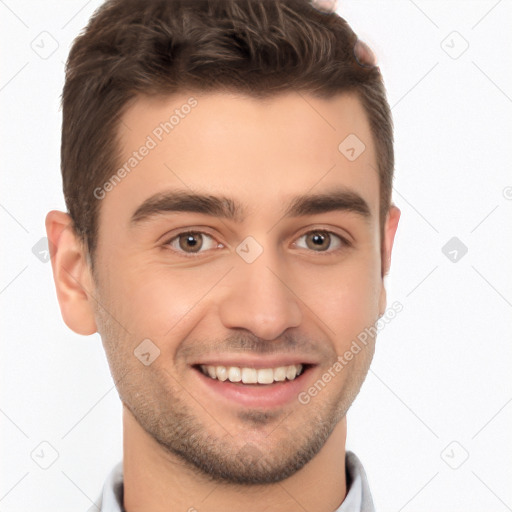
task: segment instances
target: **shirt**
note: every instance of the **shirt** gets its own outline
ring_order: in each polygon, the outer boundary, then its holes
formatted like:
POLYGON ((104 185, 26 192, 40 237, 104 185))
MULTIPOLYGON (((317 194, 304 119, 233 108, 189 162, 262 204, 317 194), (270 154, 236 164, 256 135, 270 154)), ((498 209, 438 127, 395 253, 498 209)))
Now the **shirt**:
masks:
MULTIPOLYGON (((366 474, 361 462, 353 452, 347 451, 345 461, 348 492, 343 502, 334 512, 375 512, 372 498, 368 483, 366 474)), ((104 484, 102 492, 95 504, 87 512, 96 512, 99 510, 102 512, 126 512, 123 506, 123 469, 122 460, 116 464, 107 478, 104 484)))

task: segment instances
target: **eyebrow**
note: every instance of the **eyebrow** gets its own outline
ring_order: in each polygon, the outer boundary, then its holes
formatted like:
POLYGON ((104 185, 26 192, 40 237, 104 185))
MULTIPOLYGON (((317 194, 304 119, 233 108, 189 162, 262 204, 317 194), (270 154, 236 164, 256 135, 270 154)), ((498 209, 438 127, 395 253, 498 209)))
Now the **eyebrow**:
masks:
MULTIPOLYGON (((179 190, 158 193, 151 196, 142 203, 135 211, 131 217, 130 224, 134 226, 159 215, 168 213, 187 212, 198 213, 230 220, 241 224, 245 219, 245 207, 237 201, 228 197, 193 193, 179 190)), ((368 204, 357 192, 343 188, 327 192, 309 195, 302 195, 292 198, 285 211, 283 217, 298 217, 337 211, 343 211, 355 213, 366 220, 372 216, 368 204)))

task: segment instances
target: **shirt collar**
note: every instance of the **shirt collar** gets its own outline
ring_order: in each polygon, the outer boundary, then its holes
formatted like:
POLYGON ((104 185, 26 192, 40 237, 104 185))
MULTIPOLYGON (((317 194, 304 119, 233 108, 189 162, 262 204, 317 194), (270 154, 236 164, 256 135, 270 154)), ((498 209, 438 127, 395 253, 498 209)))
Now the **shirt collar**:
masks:
MULTIPOLYGON (((346 474, 348 491, 344 500, 340 506, 335 512, 375 512, 375 510, 366 474, 361 462, 353 452, 347 450, 345 460, 346 474)), ((123 506, 123 492, 124 488, 123 477, 123 465, 121 460, 114 467, 107 478, 97 505, 93 505, 88 512, 96 512, 99 510, 102 512, 126 512, 123 506)))
POLYGON ((362 464, 358 457, 352 451, 346 451, 345 464, 346 471, 348 492, 344 500, 340 506, 335 512, 375 512, 373 501, 367 478, 366 473, 362 464))

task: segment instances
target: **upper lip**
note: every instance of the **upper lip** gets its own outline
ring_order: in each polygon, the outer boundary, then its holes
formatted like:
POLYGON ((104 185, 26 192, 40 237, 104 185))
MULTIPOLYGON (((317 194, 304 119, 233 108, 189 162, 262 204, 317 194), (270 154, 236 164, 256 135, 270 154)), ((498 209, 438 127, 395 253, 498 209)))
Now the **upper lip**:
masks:
POLYGON ((301 364, 304 365, 315 365, 316 363, 307 357, 284 355, 279 356, 275 355, 272 357, 265 358, 257 357, 244 357, 229 355, 224 356, 218 356, 206 358, 193 364, 192 366, 200 366, 198 365, 211 366, 242 367, 260 369, 281 367, 301 364))

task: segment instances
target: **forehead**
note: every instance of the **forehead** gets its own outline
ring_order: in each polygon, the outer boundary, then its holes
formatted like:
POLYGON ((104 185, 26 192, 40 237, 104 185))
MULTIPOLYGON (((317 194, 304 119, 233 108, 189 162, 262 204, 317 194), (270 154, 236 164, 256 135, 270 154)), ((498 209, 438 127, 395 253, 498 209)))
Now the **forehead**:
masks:
POLYGON ((138 206, 155 193, 172 189, 235 198, 249 207, 246 213, 275 219, 275 215, 290 198, 307 193, 324 193, 341 185, 360 194, 370 206, 371 214, 376 216, 378 208, 378 181, 376 157, 371 131, 363 107, 355 95, 338 95, 328 99, 320 99, 304 93, 290 92, 264 99, 258 99, 235 93, 218 92, 214 93, 185 93, 164 97, 138 97, 123 114, 119 128, 121 158, 108 190, 100 208, 100 215, 107 223, 112 219, 128 228, 131 216, 138 206))

